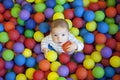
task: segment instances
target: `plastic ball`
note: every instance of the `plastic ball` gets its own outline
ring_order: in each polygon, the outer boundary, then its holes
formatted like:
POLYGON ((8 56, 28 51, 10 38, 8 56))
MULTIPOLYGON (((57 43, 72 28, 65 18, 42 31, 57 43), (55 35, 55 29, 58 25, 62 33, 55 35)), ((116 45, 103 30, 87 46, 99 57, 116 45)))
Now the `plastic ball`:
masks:
POLYGON ((4 0, 3 3, 5 8, 8 9, 12 8, 14 5, 14 4, 13 0, 4 0))
POLYGON ((118 41, 120 41, 120 32, 117 32, 115 35, 115 39, 118 41))
POLYGON ((66 78, 62 77, 60 77, 56 80, 66 80, 66 78))
POLYGON ((66 0, 56 0, 56 3, 60 5, 61 5, 65 4, 66 0))
POLYGON ((72 61, 67 63, 67 67, 69 68, 69 72, 72 73, 74 73, 76 71, 77 67, 77 63, 76 63, 72 61))
POLYGON ((68 41, 62 45, 62 49, 66 52, 64 53, 68 53, 67 48, 70 44, 71 46, 71 42, 69 41, 68 41))
POLYGON ((71 73, 70 78, 72 78, 72 80, 77 80, 78 79, 76 75, 77 74, 72 74, 71 73))
POLYGON ((5 10, 4 4, 0 3, 0 13, 3 13, 5 10))
POLYGON ((105 43, 107 39, 105 35, 101 33, 97 33, 95 36, 95 42, 98 44, 104 44, 105 43))
POLYGON ((75 53, 73 57, 76 62, 78 63, 82 63, 85 57, 83 53, 82 52, 78 52, 76 53, 75 53))
POLYGON ((29 48, 25 48, 22 54, 23 54, 23 56, 27 58, 31 57, 32 53, 32 52, 29 48))
POLYGON ((40 44, 36 44, 33 50, 36 54, 40 54, 41 52, 41 48, 40 44))
POLYGON ((105 11, 106 16, 110 18, 111 18, 115 17, 117 13, 116 8, 112 7, 108 7, 105 11), (111 11, 112 11, 112 12, 111 13, 111 11))
POLYGON ((94 48, 92 44, 84 44, 83 52, 86 54, 91 54, 94 48))
POLYGON ((39 3, 35 4, 35 8, 34 6, 36 12, 44 12, 46 8, 46 5, 43 3, 39 3))
POLYGON ((7 31, 7 32, 11 30, 15 29, 15 27, 14 23, 13 23, 9 21, 5 23, 4 26, 5 31, 7 31))
POLYGON ((108 7, 114 7, 116 3, 116 1, 114 0, 110 1, 112 0, 107 0, 106 3, 108 7))
POLYGON ((84 24, 84 22, 82 18, 75 17, 77 18, 74 18, 72 22, 73 22, 73 26, 77 28, 82 28, 84 24))
POLYGON ((7 61, 11 61, 14 57, 14 52, 12 50, 8 49, 4 50, 2 55, 3 59, 7 61))
POLYGON ((102 57, 99 51, 94 51, 93 53, 92 51, 91 58, 96 62, 100 62, 102 59, 102 57))
POLYGON ((0 59, 0 70, 4 68, 5 64, 5 62, 1 57, 0 59))
MULTIPOLYGON (((45 17, 49 19, 52 18, 53 14, 54 14, 54 10, 51 8, 47 8, 44 12, 45 17)), ((46 0, 48 1, 50 0, 46 0)))
POLYGON ((83 36, 85 43, 86 43, 90 44, 94 42, 94 34, 92 33, 87 33, 83 36))
POLYGON ((105 20, 106 23, 109 24, 114 24, 115 22, 114 18, 110 18, 106 17, 105 20))
POLYGON ((90 21, 92 22, 87 22, 86 25, 86 29, 91 32, 95 31, 97 27, 97 23, 94 21, 90 21))
POLYGON ((36 26, 36 22, 32 19, 28 19, 25 23, 25 25, 27 29, 31 29, 31 30, 35 28, 36 26))
POLYGON ((69 19, 65 19, 67 22, 69 26, 69 29, 73 28, 72 27, 72 21, 69 19))
POLYGON ((61 14, 64 10, 64 7, 61 5, 56 5, 54 8, 54 12, 61 12, 61 14))
POLYGON ((105 9, 107 5, 105 1, 98 1, 98 2, 100 9, 105 9))
POLYGON ((46 0, 35 0, 35 3, 44 2, 46 0))
POLYGON ((27 2, 32 3, 36 0, 26 0, 27 2))
POLYGON ((64 19, 64 17, 63 13, 59 12, 55 12, 57 13, 54 13, 53 18, 53 20, 60 19, 64 19))
POLYGON ((72 19, 74 17, 74 13, 72 9, 68 9, 64 10, 64 15, 66 19, 72 19))
POLYGON ((81 42, 84 43, 84 41, 82 37, 80 36, 76 36, 76 39, 81 42))
POLYGON ((55 61, 57 58, 57 53, 55 51, 51 50, 52 51, 49 51, 46 55, 47 60, 51 62, 55 61))
POLYGON ((40 23, 44 21, 45 20, 45 16, 42 12, 38 12, 34 14, 34 17, 33 17, 36 23, 40 23))
POLYGON ((27 68, 25 72, 26 77, 29 79, 33 79, 33 75, 35 71, 35 69, 33 68, 27 68))
POLYGON ((40 70, 36 70, 33 75, 33 79, 36 80, 40 80, 44 79, 44 72, 40 70))
POLYGON ((12 69, 14 65, 14 62, 12 61, 6 61, 5 64, 5 68, 8 69, 12 69))
POLYGON ((107 47, 103 47, 105 48, 102 48, 101 53, 102 57, 106 58, 110 58, 112 54, 112 52, 111 48, 107 47))
POLYGON ((82 36, 86 34, 87 32, 88 34, 88 30, 85 28, 81 28, 80 31, 80 36, 82 36))
POLYGON ((9 20, 12 16, 11 15, 10 10, 6 10, 3 15, 5 20, 9 20))
POLYGON ((112 79, 115 80, 119 80, 120 79, 120 75, 119 74, 115 74, 112 79))
POLYGON ((27 38, 32 38, 34 34, 34 30, 26 29, 24 32, 24 36, 27 38))
POLYGON ((87 58, 89 59, 85 59, 83 62, 83 66, 87 69, 93 69, 93 68, 95 65, 95 63, 93 59, 87 58))
POLYGON ((82 17, 84 12, 84 8, 82 7, 75 7, 74 12, 75 16, 78 17, 82 17))
POLYGON ((119 7, 120 9, 120 4, 117 4, 116 9, 118 14, 120 14, 120 12, 119 7))
POLYGON ((95 21, 100 22, 104 20, 105 16, 104 12, 99 10, 100 11, 96 11, 95 14, 95 21))
POLYGON ((23 66, 24 65, 26 60, 24 56, 20 54, 19 54, 15 56, 14 60, 15 64, 19 66, 23 66))
POLYGON ((70 33, 74 35, 74 36, 78 36, 79 34, 79 29, 74 27, 73 26, 70 30, 70 33))
POLYGON ((72 3, 72 7, 75 7, 73 8, 83 6, 83 1, 81 0, 74 0, 72 3))
POLYGON ((30 12, 24 9, 20 11, 19 15, 20 19, 24 20, 28 20, 30 17, 30 12))
POLYGON ((60 76, 64 77, 68 76, 69 72, 69 68, 65 65, 61 65, 58 69, 57 71, 60 76))
POLYGON ((83 3, 84 7, 88 7, 90 3, 90 1, 88 0, 83 0, 83 3))
POLYGON ((85 11, 83 15, 84 20, 87 21, 93 21, 95 17, 95 15, 93 11, 91 10, 87 10, 89 11, 85 11))
POLYGON ((13 7, 11 10, 11 15, 16 18, 19 16, 19 13, 21 9, 18 7, 13 7))
POLYGON ((40 32, 45 33, 47 33, 50 29, 50 27, 48 23, 46 22, 42 22, 41 24, 40 22, 38 29, 39 27, 40 32))
POLYGON ((105 77, 111 78, 115 75, 115 71, 114 68, 107 66, 109 67, 105 67, 104 72, 105 70, 105 77))
POLYGON ((26 39, 25 39, 24 43, 26 48, 33 49, 35 47, 36 43, 34 39, 32 38, 28 38, 26 39))
POLYGON ((48 80, 57 80, 59 77, 58 73, 54 72, 50 72, 47 77, 48 80))
POLYGON ((25 67, 24 66, 20 66, 14 65, 13 70, 16 74, 23 73, 25 71, 25 67))
POLYGON ((44 55, 40 53, 36 58, 37 62, 37 63, 46 58, 45 57, 44 55))
POLYGON ((0 70, 0 76, 3 77, 7 72, 8 71, 4 68, 0 70))
POLYGON ((46 6, 49 8, 54 8, 56 4, 56 0, 46 0, 46 6))
POLYGON ((28 58, 27 58, 25 63, 27 67, 34 67, 36 63, 36 62, 35 58, 31 57, 30 57, 28 58))
POLYGON ((4 21, 4 17, 0 12, 0 22, 3 22, 4 21))
POLYGON ((39 68, 43 71, 48 71, 50 68, 50 62, 47 60, 44 59, 40 61, 39 64, 39 68))
POLYGON ((53 71, 57 71, 58 69, 61 65, 61 63, 57 61, 55 61, 51 63, 50 66, 50 70, 53 71))
POLYGON ((17 20, 17 21, 20 26, 24 26, 25 25, 25 21, 18 17, 17 20))
POLYGON ((93 2, 89 4, 88 9, 89 9, 95 12, 96 10, 97 12, 100 8, 99 4, 97 3, 99 2, 93 2))
POLYGON ((120 67, 120 57, 116 56, 112 56, 110 59, 110 65, 115 68, 116 68, 120 67))
POLYGON ((108 38, 105 44, 107 44, 105 45, 111 48, 111 49, 115 49, 117 44, 115 39, 113 38, 108 38), (112 44, 111 45, 111 43, 112 43, 112 44))
POLYGON ((43 33, 39 32, 41 31, 36 31, 34 34, 34 38, 36 42, 40 42, 44 37, 43 33))
POLYGON ((116 34, 118 31, 118 25, 114 24, 109 24, 109 29, 108 33, 112 35, 116 34), (114 28, 113 29, 113 27, 114 27, 114 28))
POLYGON ((68 55, 69 54, 63 53, 59 55, 59 61, 63 64, 67 64, 70 60, 70 56, 68 55))
POLYGON ((8 42, 9 38, 8 33, 6 32, 1 32, 0 35, 0 42, 4 43, 8 42))
POLYGON ((5 75, 5 79, 8 80, 15 80, 16 76, 15 72, 9 72, 5 75))
POLYGON ((65 10, 70 8, 70 4, 68 3, 66 3, 63 5, 64 9, 65 10))
POLYGON ((90 0, 90 2, 98 2, 98 0, 90 0))
POLYGON ((20 33, 18 34, 23 34, 24 32, 24 27, 20 26, 16 26, 16 30, 20 33))
POLYGON ((18 74, 17 73, 16 80, 27 80, 27 77, 22 73, 18 74))
POLYGON ((99 22, 97 25, 97 30, 101 33, 107 33, 109 29, 109 27, 107 23, 105 22, 99 22))
POLYGON ((26 9, 27 10, 31 13, 32 13, 33 9, 32 5, 28 4, 24 4, 26 5, 23 5, 22 9, 26 9))
POLYGON ((105 73, 103 68, 98 66, 95 66, 92 71, 93 76, 98 79, 102 78, 103 77, 105 73))

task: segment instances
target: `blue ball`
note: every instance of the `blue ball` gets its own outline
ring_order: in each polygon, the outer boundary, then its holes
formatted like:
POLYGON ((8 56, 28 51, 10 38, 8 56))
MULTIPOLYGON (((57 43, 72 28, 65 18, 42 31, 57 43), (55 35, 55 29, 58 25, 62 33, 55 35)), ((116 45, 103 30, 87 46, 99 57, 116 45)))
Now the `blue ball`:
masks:
POLYGON ((48 23, 46 22, 42 22, 41 24, 40 22, 39 28, 40 32, 45 33, 47 33, 50 29, 50 27, 48 23))
POLYGON ((97 25, 97 29, 100 33, 104 33, 103 34, 108 32, 109 28, 108 24, 104 22, 99 22, 97 25))
POLYGON ((73 57, 76 62, 78 63, 82 63, 85 57, 85 56, 82 52, 78 52, 76 53, 75 53, 73 57))
POLYGON ((31 57, 30 57, 26 59, 26 63, 25 63, 27 67, 34 67, 36 63, 36 62, 35 58, 31 57))
POLYGON ((72 5, 75 9, 75 7, 79 7, 79 6, 83 7, 83 1, 81 0, 74 0, 72 3, 72 5))
POLYGON ((24 34, 24 27, 19 25, 15 27, 17 31, 21 34, 24 34))
POLYGON ((80 28, 80 35, 83 36, 87 33, 88 33, 88 30, 86 28, 82 28, 81 30, 80 28))
POLYGON ((83 17, 85 21, 93 21, 95 17, 95 15, 93 11, 89 10, 87 10, 86 12, 85 10, 83 17))
POLYGON ((104 71, 105 69, 105 77, 112 78, 114 76, 115 72, 114 68, 113 68, 109 66, 107 67, 105 67, 104 71))
POLYGON ((46 4, 47 8, 54 8, 56 5, 56 0, 46 0, 46 4))
POLYGON ((13 0, 4 0, 3 3, 4 7, 7 9, 9 9, 13 7, 14 5, 14 4, 13 0))
POLYGON ((82 6, 78 7, 75 7, 74 12, 75 16, 80 17, 82 17, 84 12, 84 7, 80 7, 82 6))
POLYGON ((29 29, 34 29, 36 26, 36 22, 32 19, 28 19, 25 23, 26 28, 29 29))
POLYGON ((64 10, 71 8, 69 3, 65 3, 63 6, 64 8, 64 10))
POLYGON ((31 14, 33 10, 33 8, 31 4, 25 4, 25 6, 24 4, 22 8, 29 11, 31 14))
POLYGON ((15 64, 19 66, 23 66, 25 64, 26 58, 21 54, 19 54, 15 56, 14 60, 15 64))
POLYGON ((1 42, 0 45, 0 52, 1 52, 3 48, 1 42))
POLYGON ((3 24, 0 23, 0 32, 3 32, 4 30, 4 28, 3 24))
POLYGON ((83 36, 85 43, 86 43, 90 44, 94 42, 94 34, 92 33, 87 33, 83 36))
POLYGON ((5 76, 5 80, 15 80, 16 79, 16 75, 15 72, 8 72, 5 76))

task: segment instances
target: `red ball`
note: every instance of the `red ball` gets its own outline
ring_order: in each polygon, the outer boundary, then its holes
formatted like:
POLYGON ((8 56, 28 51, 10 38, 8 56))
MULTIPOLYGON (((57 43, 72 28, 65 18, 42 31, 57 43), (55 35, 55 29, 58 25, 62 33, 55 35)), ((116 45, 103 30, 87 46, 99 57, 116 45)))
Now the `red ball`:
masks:
POLYGON ((120 14, 120 4, 117 4, 116 9, 118 14, 120 14))
POLYGON ((94 49, 93 45, 91 44, 84 44, 83 52, 86 54, 91 54, 94 49))
POLYGON ((91 70, 89 70, 88 69, 87 74, 88 72, 86 80, 94 80, 94 77, 91 70))
POLYGON ((4 19, 7 20, 9 20, 12 16, 10 12, 10 10, 6 10, 3 15, 4 15, 4 19))
POLYGON ((17 41, 20 42, 24 43, 25 39, 25 36, 24 35, 20 35, 17 41))
POLYGON ((34 48, 36 44, 35 40, 31 38, 26 38, 28 39, 25 39, 24 43, 27 48, 33 49, 34 48))
POLYGON ((1 58, 0 59, 0 70, 4 68, 5 64, 4 60, 1 58))
POLYGON ((116 8, 112 7, 108 7, 105 11, 107 17, 112 18, 116 16, 117 12, 116 8))
POLYGON ((62 47, 66 54, 67 52, 68 54, 67 48, 70 44, 71 46, 71 42, 69 41, 68 41, 62 45, 62 47))
POLYGON ((59 61, 63 64, 67 64, 70 60, 70 56, 69 55, 65 53, 61 53, 59 56, 59 61))
POLYGON ((107 7, 106 2, 102 0, 103 1, 98 1, 98 2, 100 9, 105 9, 107 7))
POLYGON ((84 22, 82 18, 75 17, 77 18, 74 18, 72 22, 73 22, 73 26, 77 28, 82 28, 84 24, 84 22))
POLYGON ((117 42, 116 49, 115 47, 116 51, 119 51, 120 53, 120 42, 117 42))
POLYGON ((120 74, 115 74, 112 78, 112 80, 120 80, 120 74))
POLYGON ((48 71, 50 68, 50 62, 48 60, 44 59, 40 61, 38 65, 39 65, 39 68, 43 71, 48 71))
POLYGON ((10 20, 10 21, 14 23, 14 25, 17 25, 18 23, 16 19, 16 18, 11 17, 10 20))
POLYGON ((98 3, 97 2, 95 3, 90 3, 89 5, 89 9, 93 11, 96 11, 100 9, 100 7, 98 3))
POLYGON ((69 69, 70 73, 74 73, 75 72, 77 68, 77 64, 74 62, 68 62, 67 65, 69 69))
POLYGON ((113 56, 119 56, 120 58, 120 52, 116 51, 117 52, 113 52, 113 56))
POLYGON ((71 9, 67 9, 64 11, 64 15, 66 19, 72 19, 74 16, 74 11, 71 9))
POLYGON ((39 12, 37 13, 35 13, 34 18, 34 19, 36 23, 40 23, 44 21, 45 19, 45 17, 43 13, 39 12))
POLYGON ((44 72, 40 70, 36 70, 33 75, 33 79, 36 80, 43 80, 44 76, 44 72))
POLYGON ((14 29, 12 31, 11 29, 8 33, 8 35, 11 41, 12 39, 14 41, 18 39, 20 35, 18 31, 14 29))
POLYGON ((116 40, 113 38, 108 38, 105 44, 107 44, 105 45, 111 48, 111 49, 115 49, 116 47, 116 40), (111 43, 112 43, 112 44, 111 45, 111 43))
POLYGON ((109 59, 103 58, 102 57, 102 62, 101 60, 102 65, 106 67, 106 66, 110 66, 109 59))
POLYGON ((15 29, 15 26, 13 22, 9 21, 10 22, 5 22, 4 25, 5 32, 6 30, 7 32, 11 30, 15 29))
POLYGON ((14 65, 13 71, 17 74, 22 73, 26 70, 25 69, 24 66, 20 66, 14 65))
POLYGON ((0 12, 0 22, 1 24, 4 20, 4 17, 0 12))
POLYGON ((120 42, 120 31, 116 33, 115 38, 116 40, 120 42))
POLYGON ((6 43, 6 48, 11 49, 13 49, 14 41, 10 40, 6 43))
POLYGON ((5 8, 3 4, 1 2, 0 5, 0 13, 3 13, 5 10, 5 8))
POLYGON ((95 36, 95 42, 98 44, 104 44, 105 43, 107 38, 106 37, 105 35, 101 33, 97 33, 95 36))
POLYGON ((0 70, 0 76, 5 76, 6 72, 7 72, 5 68, 4 68, 0 70))

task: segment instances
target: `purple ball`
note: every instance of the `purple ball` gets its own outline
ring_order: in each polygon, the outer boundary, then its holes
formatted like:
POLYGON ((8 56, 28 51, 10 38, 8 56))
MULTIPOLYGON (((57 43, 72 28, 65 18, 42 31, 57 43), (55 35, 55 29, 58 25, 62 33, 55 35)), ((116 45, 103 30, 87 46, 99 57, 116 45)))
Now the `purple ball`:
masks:
POLYGON ((57 71, 60 76, 64 77, 68 76, 69 72, 69 68, 67 66, 63 65, 61 65, 58 69, 57 71))
POLYGON ((111 35, 107 33, 104 35, 108 38, 112 38, 112 35, 111 35))
POLYGON ((47 8, 44 13, 45 17, 47 18, 51 18, 53 16, 54 12, 55 11, 51 8, 47 8))
POLYGON ((72 78, 68 78, 65 80, 74 80, 72 78))
POLYGON ((95 66, 99 66, 103 68, 105 67, 100 63, 96 63, 95 66))
POLYGON ((117 15, 115 19, 117 24, 120 24, 120 15, 117 15))
POLYGON ((13 46, 13 48, 14 52, 18 53, 22 53, 24 49, 24 44, 21 42, 16 42, 13 46))
POLYGON ((0 80, 3 80, 2 76, 1 78, 0 76, 0 80))
POLYGON ((20 17, 20 19, 24 20, 28 20, 30 16, 30 12, 28 10, 22 9, 24 10, 21 10, 19 15, 20 17))
POLYGON ((46 58, 44 56, 42 53, 40 54, 36 57, 37 64, 38 63, 42 60, 46 58))
POLYGON ((14 62, 12 61, 6 61, 5 64, 5 68, 8 69, 12 69, 14 65, 14 62))
POLYGON ((36 54, 40 54, 41 52, 41 48, 40 44, 37 44, 36 46, 35 44, 34 51, 36 54))
POLYGON ((120 68, 115 68, 115 72, 118 74, 120 74, 120 68))
POLYGON ((16 0, 16 3, 21 4, 23 1, 24 0, 16 0))
POLYGON ((108 47, 105 47, 101 49, 101 54, 103 58, 110 58, 112 54, 112 49, 108 47))
POLYGON ((78 63, 82 63, 85 57, 85 56, 82 52, 78 52, 76 53, 75 53, 73 57, 76 62, 78 63))

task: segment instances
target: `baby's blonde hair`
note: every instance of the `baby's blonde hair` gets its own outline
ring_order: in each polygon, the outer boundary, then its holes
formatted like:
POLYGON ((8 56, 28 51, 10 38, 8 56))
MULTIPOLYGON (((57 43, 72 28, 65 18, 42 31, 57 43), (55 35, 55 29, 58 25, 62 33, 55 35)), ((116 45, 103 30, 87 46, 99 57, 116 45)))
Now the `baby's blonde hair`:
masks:
POLYGON ((69 31, 69 26, 66 20, 64 19, 58 19, 54 20, 51 24, 51 30, 54 28, 60 27, 67 28, 69 31))

